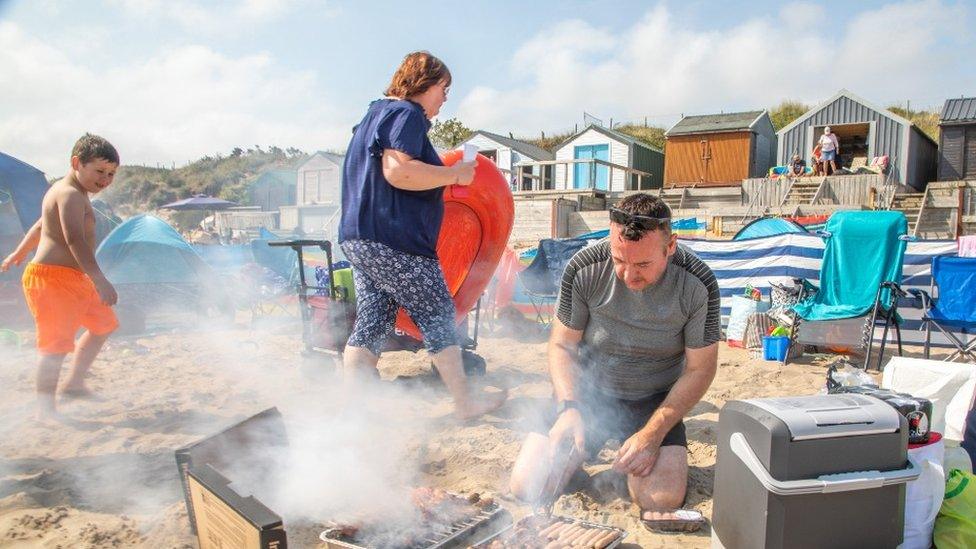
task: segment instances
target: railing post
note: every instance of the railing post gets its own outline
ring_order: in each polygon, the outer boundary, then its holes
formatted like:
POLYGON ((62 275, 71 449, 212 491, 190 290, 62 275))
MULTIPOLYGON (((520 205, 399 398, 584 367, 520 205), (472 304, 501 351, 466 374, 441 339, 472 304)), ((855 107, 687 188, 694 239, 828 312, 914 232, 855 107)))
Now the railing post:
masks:
POLYGON ((956 223, 954 225, 954 232, 953 239, 957 240, 963 232, 964 199, 965 191, 965 182, 960 182, 956 184, 955 192, 957 195, 956 223))

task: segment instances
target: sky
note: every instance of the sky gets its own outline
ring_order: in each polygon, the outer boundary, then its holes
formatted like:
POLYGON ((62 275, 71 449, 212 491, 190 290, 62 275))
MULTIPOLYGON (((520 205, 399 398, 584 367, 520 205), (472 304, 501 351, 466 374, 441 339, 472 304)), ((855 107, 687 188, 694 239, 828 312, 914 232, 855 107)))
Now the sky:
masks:
POLYGON ((606 122, 633 121, 668 127, 684 115, 770 108, 787 98, 815 105, 845 88, 879 106, 910 103, 912 108, 940 108, 946 98, 976 95, 976 40, 970 30, 976 23, 976 2, 929 0, 917 2, 845 2, 579 1, 415 2, 314 0, 0 0, 0 150, 56 176, 65 172, 72 143, 85 131, 103 135, 118 147, 124 164, 179 166, 206 155, 227 154, 235 147, 296 147, 306 151, 343 149, 370 101, 379 98, 404 54, 423 48, 443 59, 454 75, 449 98, 438 118, 458 117, 468 127, 524 137, 573 130, 587 112, 606 122))

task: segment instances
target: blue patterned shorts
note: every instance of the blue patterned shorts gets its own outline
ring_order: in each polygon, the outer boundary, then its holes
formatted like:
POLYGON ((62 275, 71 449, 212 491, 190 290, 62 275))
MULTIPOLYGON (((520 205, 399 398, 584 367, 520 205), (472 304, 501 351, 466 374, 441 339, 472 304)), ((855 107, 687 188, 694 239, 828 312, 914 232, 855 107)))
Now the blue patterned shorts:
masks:
POLYGON ((351 240, 340 243, 341 248, 352 265, 357 302, 357 315, 354 327, 347 344, 367 349, 377 356, 386 337, 393 333, 398 308, 402 306, 420 330, 427 350, 433 354, 458 343, 455 322, 456 310, 445 281, 443 272, 437 259, 414 255, 399 251, 377 242, 362 240, 351 240))

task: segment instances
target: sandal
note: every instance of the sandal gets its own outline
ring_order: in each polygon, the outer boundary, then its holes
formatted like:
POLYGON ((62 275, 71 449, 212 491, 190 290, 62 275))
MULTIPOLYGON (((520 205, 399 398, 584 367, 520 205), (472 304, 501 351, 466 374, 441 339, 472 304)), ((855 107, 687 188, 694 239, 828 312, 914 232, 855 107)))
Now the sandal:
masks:
POLYGON ((699 511, 687 509, 677 509, 669 512, 674 518, 658 519, 643 519, 645 511, 641 510, 639 517, 641 524, 649 531, 657 533, 689 533, 698 531, 706 522, 705 518, 699 511))

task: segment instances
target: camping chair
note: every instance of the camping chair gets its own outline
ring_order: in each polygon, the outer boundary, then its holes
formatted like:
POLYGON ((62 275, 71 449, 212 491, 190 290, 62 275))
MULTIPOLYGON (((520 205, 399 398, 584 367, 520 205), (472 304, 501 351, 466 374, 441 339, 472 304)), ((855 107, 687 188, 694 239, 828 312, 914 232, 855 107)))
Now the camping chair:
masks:
POLYGON ((922 301, 923 312, 922 322, 926 331, 925 358, 929 359, 931 329, 934 324, 957 349, 944 361, 953 361, 959 358, 967 358, 976 363, 976 294, 976 258, 949 256, 937 256, 932 258, 931 269, 932 280, 929 292, 922 290, 908 290, 922 301), (963 341, 952 332, 962 333, 964 337, 973 335, 968 341, 963 341), (934 297, 936 288, 938 288, 938 298, 934 297))
POLYGON ((293 300, 294 291, 289 281, 273 270, 257 263, 247 263, 240 269, 239 288, 234 292, 240 304, 250 311, 252 323, 259 319, 272 316, 277 313, 289 317, 294 316, 288 307, 293 300))
POLYGON ((575 253, 587 245, 587 241, 579 239, 542 239, 539 243, 536 256, 528 267, 517 274, 517 279, 523 292, 529 299, 536 314, 536 321, 540 323, 546 328, 550 327, 552 320, 552 309, 558 296, 560 281, 566 265, 575 253))
POLYGON ((821 235, 827 240, 820 271, 819 288, 801 279, 794 279, 800 287, 799 302, 793 306, 794 322, 788 347, 798 343, 831 346, 865 347, 864 369, 869 367, 875 327, 879 321, 885 323, 877 366, 880 371, 889 329, 894 326, 900 356, 902 352, 897 300, 908 295, 899 286, 907 240, 907 221, 903 213, 896 211, 840 211, 832 215, 821 235))

